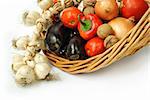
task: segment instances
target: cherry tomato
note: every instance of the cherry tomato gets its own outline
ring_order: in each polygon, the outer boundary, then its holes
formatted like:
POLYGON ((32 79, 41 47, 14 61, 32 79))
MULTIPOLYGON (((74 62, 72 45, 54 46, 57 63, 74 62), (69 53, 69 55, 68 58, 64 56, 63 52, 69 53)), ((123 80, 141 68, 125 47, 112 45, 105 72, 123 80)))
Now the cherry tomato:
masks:
POLYGON ((101 38, 97 37, 95 37, 91 39, 86 43, 85 48, 86 54, 89 56, 93 56, 103 53, 105 51, 104 42, 101 38))
POLYGON ((60 16, 61 20, 66 27, 71 28, 76 28, 79 21, 78 20, 78 15, 81 14, 82 14, 80 10, 75 7, 71 7, 64 9, 61 14, 61 18, 60 16))
POLYGON ((121 9, 121 13, 123 17, 128 18, 134 16, 136 20, 136 21, 140 20, 140 19, 147 10, 149 8, 147 3, 143 0, 122 0, 123 7, 121 9))

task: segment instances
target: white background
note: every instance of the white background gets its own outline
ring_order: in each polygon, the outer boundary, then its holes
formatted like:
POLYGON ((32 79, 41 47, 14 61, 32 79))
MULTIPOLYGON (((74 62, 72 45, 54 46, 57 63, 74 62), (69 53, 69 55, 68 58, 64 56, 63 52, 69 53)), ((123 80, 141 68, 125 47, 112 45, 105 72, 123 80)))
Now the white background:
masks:
POLYGON ((29 10, 37 9, 36 0, 0 0, 0 100, 28 100, 32 99, 37 100, 79 100, 117 100, 150 100, 150 47, 146 47, 136 54, 134 56, 128 57, 120 61, 115 63, 107 68, 98 71, 94 73, 83 75, 70 75, 59 70, 54 68, 53 69, 59 75, 60 79, 56 81, 44 82, 40 82, 27 87, 23 87, 16 85, 12 75, 11 66, 11 56, 14 51, 11 47, 11 42, 12 38, 18 36, 28 34, 32 34, 32 28, 23 26, 21 23, 20 16, 24 10, 28 9, 29 10))

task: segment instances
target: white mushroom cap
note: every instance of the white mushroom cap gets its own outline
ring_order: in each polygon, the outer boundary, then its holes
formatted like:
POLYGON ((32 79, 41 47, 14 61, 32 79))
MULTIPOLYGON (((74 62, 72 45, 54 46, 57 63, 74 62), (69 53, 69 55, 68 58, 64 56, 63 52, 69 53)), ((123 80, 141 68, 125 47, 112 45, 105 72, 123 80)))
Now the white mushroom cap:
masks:
POLYGON ((49 64, 45 63, 38 63, 37 65, 36 63, 34 70, 36 75, 38 79, 45 79, 48 74, 49 74, 51 70, 51 66, 50 68, 49 64))
POLYGON ((33 69, 26 65, 25 65, 21 67, 17 72, 15 76, 16 82, 20 84, 28 84, 34 81, 35 79, 35 74, 33 69))

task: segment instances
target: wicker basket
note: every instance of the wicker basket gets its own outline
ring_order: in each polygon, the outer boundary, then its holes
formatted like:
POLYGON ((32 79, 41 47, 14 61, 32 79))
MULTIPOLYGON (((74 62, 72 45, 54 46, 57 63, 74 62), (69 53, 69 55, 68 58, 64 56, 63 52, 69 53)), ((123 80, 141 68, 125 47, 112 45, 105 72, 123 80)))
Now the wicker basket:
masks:
POLYGON ((47 56, 50 61, 50 63, 62 70, 71 74, 86 73, 94 72, 95 71, 108 66, 113 63, 125 57, 133 54, 138 51, 138 50, 142 48, 150 43, 150 7, 147 11, 133 29, 132 29, 118 42, 110 48, 108 49, 103 53, 93 57, 89 58, 85 60, 82 60, 70 61, 67 59, 65 59, 56 55, 52 53, 47 50, 45 50, 43 51, 46 56, 47 56))

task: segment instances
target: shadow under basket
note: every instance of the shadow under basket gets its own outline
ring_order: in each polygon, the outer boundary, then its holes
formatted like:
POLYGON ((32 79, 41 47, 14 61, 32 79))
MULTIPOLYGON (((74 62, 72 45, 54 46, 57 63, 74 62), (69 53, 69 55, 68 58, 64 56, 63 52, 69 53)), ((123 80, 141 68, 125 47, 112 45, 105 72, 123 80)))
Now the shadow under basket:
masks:
POLYGON ((150 8, 149 8, 140 20, 135 26, 135 27, 128 32, 122 39, 110 48, 105 51, 104 53, 97 55, 93 57, 91 57, 85 60, 81 60, 71 61, 67 59, 60 57, 52 53, 47 50, 42 51, 44 52, 44 53, 48 58, 49 59, 51 64, 57 67, 62 70, 71 74, 88 73, 93 72, 102 68, 106 67, 115 62, 127 56, 132 55, 140 49, 144 47, 149 44, 150 44, 150 8))

